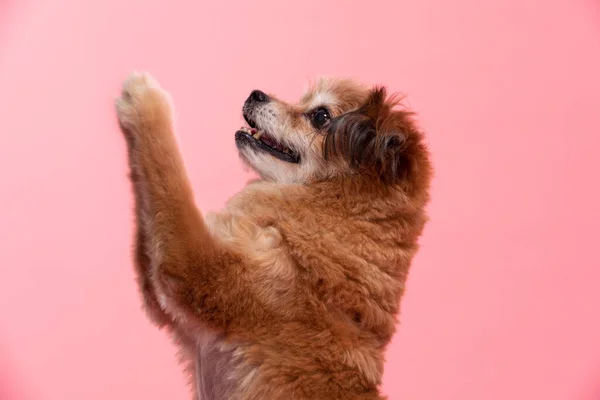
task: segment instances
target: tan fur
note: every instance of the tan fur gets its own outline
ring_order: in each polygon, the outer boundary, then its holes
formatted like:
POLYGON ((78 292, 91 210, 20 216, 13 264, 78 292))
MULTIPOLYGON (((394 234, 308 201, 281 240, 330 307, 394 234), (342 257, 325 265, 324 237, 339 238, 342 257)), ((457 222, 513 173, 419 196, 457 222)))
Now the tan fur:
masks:
MULTIPOLYGON (((407 112, 392 110, 393 104, 381 102, 369 89, 347 80, 320 80, 295 106, 274 99, 259 118, 275 137, 302 152, 301 164, 287 164, 270 156, 240 149, 243 159, 263 176, 232 198, 222 212, 203 217, 194 204, 193 195, 174 135, 171 106, 167 95, 149 75, 135 72, 126 81, 116 109, 128 144, 131 175, 136 202, 136 269, 145 307, 151 319, 159 326, 167 326, 180 347, 196 399, 383 399, 379 391, 383 370, 383 353, 392 336, 409 266, 418 246, 417 242, 426 221, 424 209, 427 202, 431 168, 421 134, 414 127, 407 112), (357 164, 339 152, 329 158, 323 154, 324 136, 314 132, 305 114, 319 102, 326 102, 334 118, 359 108, 376 131, 375 141, 369 141, 373 162, 357 164), (390 152, 402 160, 390 160, 390 152)), ((362 156, 355 148, 348 156, 362 156)), ((353 146, 340 136, 341 145, 353 146)))

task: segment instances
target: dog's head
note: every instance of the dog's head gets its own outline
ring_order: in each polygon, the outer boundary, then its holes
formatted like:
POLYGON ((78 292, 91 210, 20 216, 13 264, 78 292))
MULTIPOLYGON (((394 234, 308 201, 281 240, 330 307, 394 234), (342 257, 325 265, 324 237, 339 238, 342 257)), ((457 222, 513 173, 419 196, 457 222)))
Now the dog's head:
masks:
POLYGON ((320 80, 295 104, 289 104, 258 90, 253 91, 244 104, 243 115, 249 127, 244 127, 236 133, 236 142, 242 158, 264 179, 287 183, 304 183, 348 177, 360 177, 389 186, 393 185, 412 186, 418 183, 419 175, 430 173, 428 154, 421 134, 413 124, 410 112, 394 108, 397 104, 393 97, 388 98, 383 87, 368 88, 348 80, 320 80))

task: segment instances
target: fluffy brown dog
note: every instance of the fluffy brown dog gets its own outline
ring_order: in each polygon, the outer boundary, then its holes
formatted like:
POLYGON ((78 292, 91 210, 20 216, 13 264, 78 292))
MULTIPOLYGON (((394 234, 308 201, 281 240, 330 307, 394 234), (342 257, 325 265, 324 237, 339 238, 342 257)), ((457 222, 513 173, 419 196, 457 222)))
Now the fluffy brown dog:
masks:
POLYGON ((135 257, 139 283, 149 317, 160 326, 170 327, 191 375, 195 399, 383 399, 379 391, 383 370, 383 353, 393 334, 408 270, 426 220, 425 212, 432 168, 423 138, 406 111, 396 109, 383 88, 369 89, 347 80, 321 80, 296 104, 287 104, 258 90, 251 93, 242 110, 250 127, 243 128, 235 135, 241 158, 262 177, 232 198, 221 213, 202 216, 194 203, 193 195, 174 135, 171 106, 167 95, 148 74, 134 73, 126 81, 116 109, 128 146, 129 162, 136 203, 135 211, 137 226, 135 257))

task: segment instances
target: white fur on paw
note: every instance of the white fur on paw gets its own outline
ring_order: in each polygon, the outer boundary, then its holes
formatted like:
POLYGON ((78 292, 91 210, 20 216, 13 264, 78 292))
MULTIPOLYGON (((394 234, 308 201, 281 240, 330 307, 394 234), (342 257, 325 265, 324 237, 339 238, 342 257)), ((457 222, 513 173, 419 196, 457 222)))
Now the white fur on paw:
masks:
POLYGON ((163 91, 160 85, 148 72, 133 71, 125 80, 122 87, 122 92, 124 96, 127 95, 136 96, 144 95, 145 92, 154 90, 159 91, 163 91))
POLYGON ((172 112, 171 99, 169 94, 161 88, 160 84, 148 73, 144 72, 134 71, 127 77, 122 86, 121 96, 117 99, 116 104, 117 114, 121 125, 126 128, 134 128, 141 120, 155 117, 162 113, 166 118, 171 118, 172 112))

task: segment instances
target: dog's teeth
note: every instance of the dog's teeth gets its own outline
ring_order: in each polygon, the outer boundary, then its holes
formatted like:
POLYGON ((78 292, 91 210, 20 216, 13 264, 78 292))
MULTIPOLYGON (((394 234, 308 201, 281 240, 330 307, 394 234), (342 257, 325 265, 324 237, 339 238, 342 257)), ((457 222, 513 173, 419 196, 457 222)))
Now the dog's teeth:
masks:
POLYGON ((260 138, 263 134, 263 132, 261 131, 257 131, 257 132, 253 134, 253 137, 257 140, 261 139, 260 138))
POLYGON ((248 134, 253 135, 256 131, 257 130, 253 129, 243 126, 245 127, 241 127, 240 130, 241 131, 248 134))

